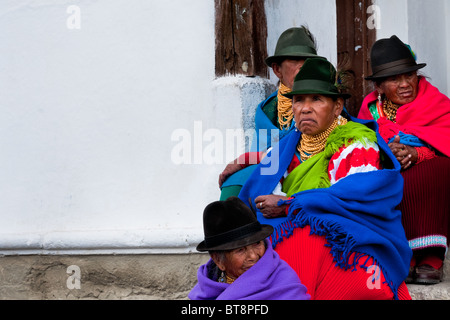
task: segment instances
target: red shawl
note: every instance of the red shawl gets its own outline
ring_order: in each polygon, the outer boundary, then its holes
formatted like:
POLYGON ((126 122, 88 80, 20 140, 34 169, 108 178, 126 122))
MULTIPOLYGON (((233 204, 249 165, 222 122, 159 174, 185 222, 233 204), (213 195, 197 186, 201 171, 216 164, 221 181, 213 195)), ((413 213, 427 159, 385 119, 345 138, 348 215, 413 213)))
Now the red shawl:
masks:
MULTIPOLYGON (((378 119, 379 131, 382 137, 387 141, 400 132, 416 136, 420 139, 445 155, 450 157, 450 99, 432 85, 424 78, 420 76, 418 95, 414 101, 399 108, 397 112, 396 123, 391 122, 385 118, 378 119)), ((378 94, 375 90, 365 98, 357 118, 361 119, 374 120, 368 108, 369 104, 376 100, 378 94)))

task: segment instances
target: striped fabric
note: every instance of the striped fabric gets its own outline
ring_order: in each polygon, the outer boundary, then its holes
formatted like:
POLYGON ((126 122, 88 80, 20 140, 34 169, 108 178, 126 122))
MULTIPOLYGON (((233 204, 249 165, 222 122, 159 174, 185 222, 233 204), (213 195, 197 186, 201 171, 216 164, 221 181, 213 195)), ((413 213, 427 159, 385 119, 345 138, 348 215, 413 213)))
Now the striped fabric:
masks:
POLYGON ((447 252, 447 238, 446 236, 438 235, 428 235, 430 236, 426 236, 413 239, 408 241, 410 246, 412 250, 422 249, 432 247, 441 247, 446 249, 447 252))
MULTIPOLYGON (((355 173, 375 171, 381 169, 379 146, 375 143, 366 141, 364 144, 360 142, 356 142, 345 147, 346 146, 341 147, 334 155, 331 159, 328 168, 328 176, 332 185, 339 181, 341 179, 347 176, 355 173)), ((301 163, 297 154, 294 156, 288 168, 282 178, 273 192, 273 194, 281 195, 285 196, 286 194, 281 191, 282 187, 281 186, 284 180, 287 176, 290 173, 301 163)))
POLYGON ((332 186, 341 179, 347 176, 355 173, 375 171, 381 169, 380 157, 379 152, 379 148, 377 144, 372 142, 367 142, 363 144, 360 142, 356 142, 346 147, 341 147, 339 151, 331 158, 328 169, 328 175, 332 186))
POLYGON ((402 202, 400 203, 399 208, 402 212, 402 220, 407 237, 413 250, 423 249, 431 247, 441 247, 444 253, 448 247, 448 234, 450 227, 450 203, 449 199, 450 195, 450 158, 440 156, 432 159, 421 162, 402 172, 404 180, 404 190, 402 202))

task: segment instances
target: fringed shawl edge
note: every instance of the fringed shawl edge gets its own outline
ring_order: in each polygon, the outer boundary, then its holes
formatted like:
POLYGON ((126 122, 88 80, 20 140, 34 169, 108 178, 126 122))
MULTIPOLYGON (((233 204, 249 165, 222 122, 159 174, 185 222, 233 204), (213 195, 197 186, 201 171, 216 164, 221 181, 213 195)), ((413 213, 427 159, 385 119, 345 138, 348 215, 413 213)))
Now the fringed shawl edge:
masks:
POLYGON ((278 205, 285 204, 290 205, 289 210, 288 219, 274 228, 274 230, 270 238, 273 248, 278 244, 282 242, 284 238, 289 238, 293 233, 296 228, 302 228, 308 225, 311 229, 311 234, 320 236, 324 236, 327 242, 326 246, 331 248, 330 252, 337 267, 347 270, 355 271, 358 265, 366 271, 370 267, 366 265, 370 258, 373 258, 375 264, 383 273, 386 279, 385 283, 390 287, 394 295, 394 299, 398 301, 398 286, 395 286, 393 282, 389 280, 389 275, 383 267, 378 262, 375 258, 366 253, 354 251, 356 242, 352 235, 346 232, 342 226, 336 222, 329 221, 307 214, 300 205, 293 205, 292 199, 280 201, 278 205), (352 263, 349 263, 350 256, 354 253, 355 257, 352 263), (360 260, 365 257, 367 258, 364 263, 359 264, 360 260))

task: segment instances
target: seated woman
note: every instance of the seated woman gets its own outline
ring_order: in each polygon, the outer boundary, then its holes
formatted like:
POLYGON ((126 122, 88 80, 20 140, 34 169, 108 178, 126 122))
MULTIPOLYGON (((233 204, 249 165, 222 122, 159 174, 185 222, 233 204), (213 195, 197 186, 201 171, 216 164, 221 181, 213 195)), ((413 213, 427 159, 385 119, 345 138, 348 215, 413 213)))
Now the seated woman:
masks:
POLYGON ((221 190, 220 200, 224 200, 231 196, 237 196, 246 180, 253 170, 255 166, 248 166, 241 171, 240 163, 257 164, 261 152, 262 154, 273 144, 284 138, 290 132, 294 129, 292 106, 292 101, 282 94, 290 92, 296 75, 305 61, 309 57, 317 57, 316 44, 316 40, 307 27, 303 26, 290 28, 284 31, 279 37, 274 54, 266 58, 265 62, 268 67, 272 68, 274 73, 279 80, 279 88, 266 99, 257 106, 255 113, 255 132, 249 152, 228 164, 219 176, 219 186, 221 190))
POLYGON ((360 121, 349 116, 342 117, 344 101, 348 96, 340 93, 336 85, 336 70, 326 59, 310 58, 305 63, 295 79, 293 91, 286 96, 293 98, 293 107, 296 129, 269 152, 279 152, 278 171, 274 174, 266 174, 265 168, 275 164, 262 160, 241 191, 239 198, 248 200, 256 204, 258 221, 275 226, 271 239, 275 250, 297 273, 313 299, 319 300, 384 299, 411 299, 404 281, 408 273, 409 262, 412 255, 401 224, 401 213, 395 208, 401 200, 403 184, 399 164, 385 142, 380 139, 375 121, 360 121))
POLYGON ((209 251, 211 258, 208 262, 200 267, 198 271, 198 283, 187 296, 193 300, 307 300, 311 297, 306 293, 306 288, 300 281, 296 274, 273 250, 267 237, 273 232, 273 227, 268 225, 261 225, 257 220, 255 214, 238 197, 231 197, 224 201, 217 201, 210 204, 205 208, 203 218, 205 238, 197 247, 198 252, 209 251))
POLYGON ((404 191, 403 198, 399 206, 407 238, 414 253, 407 282, 430 284, 441 282, 443 274, 443 264, 449 241, 450 207, 450 99, 433 86, 422 76, 418 76, 417 71, 427 64, 417 64, 411 49, 395 36, 388 39, 379 39, 372 48, 371 55, 372 70, 374 74, 366 79, 374 81, 376 90, 367 96, 363 102, 358 118, 376 120, 382 137, 386 141, 402 167, 401 173, 404 179, 404 191))

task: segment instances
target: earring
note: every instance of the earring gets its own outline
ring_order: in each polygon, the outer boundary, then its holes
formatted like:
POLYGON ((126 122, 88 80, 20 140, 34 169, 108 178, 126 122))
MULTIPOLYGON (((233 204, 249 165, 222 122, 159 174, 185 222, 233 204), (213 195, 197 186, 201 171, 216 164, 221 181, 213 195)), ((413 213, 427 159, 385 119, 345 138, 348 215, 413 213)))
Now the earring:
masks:
POLYGON ((222 270, 221 275, 218 280, 219 282, 224 283, 226 282, 226 277, 224 272, 222 270))
POLYGON ((380 93, 378 95, 378 101, 381 106, 382 104, 382 97, 380 93))
POLYGON ((342 117, 340 114, 337 119, 337 123, 340 127, 341 124, 341 121, 342 117))

